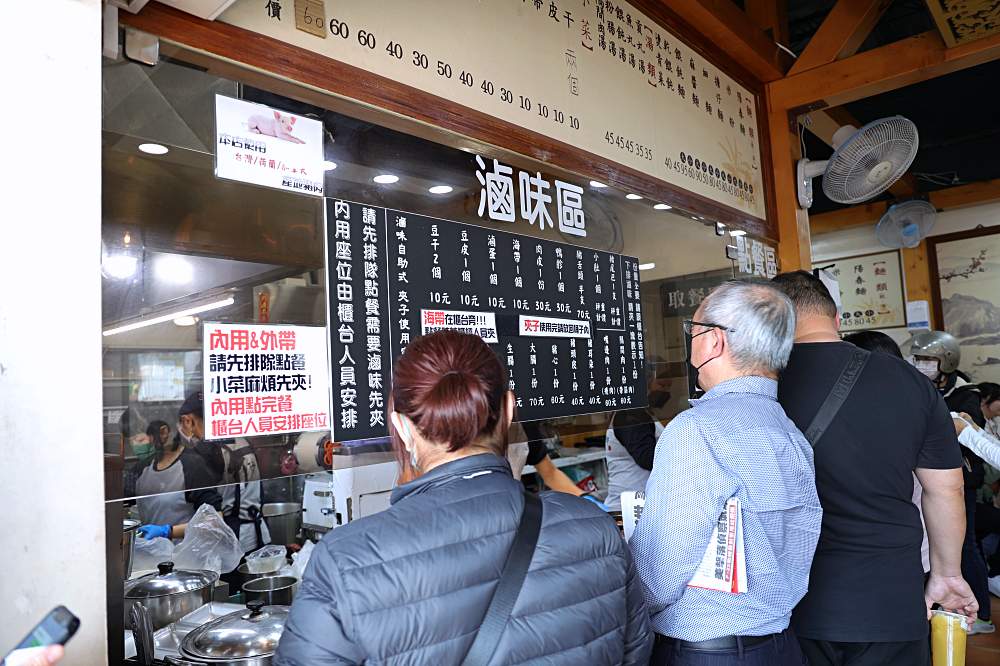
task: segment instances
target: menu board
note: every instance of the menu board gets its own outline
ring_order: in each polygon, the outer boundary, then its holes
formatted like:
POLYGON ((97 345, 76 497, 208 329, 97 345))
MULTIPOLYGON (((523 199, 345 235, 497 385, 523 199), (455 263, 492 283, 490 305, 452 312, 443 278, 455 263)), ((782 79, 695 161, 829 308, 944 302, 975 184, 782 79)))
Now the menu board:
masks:
POLYGON ((327 200, 327 229, 334 438, 343 441, 386 435, 385 412, 392 364, 417 336, 448 328, 478 335, 492 347, 510 372, 510 388, 517 398, 518 420, 533 420, 646 405, 646 388, 638 262, 635 258, 374 206, 338 200, 327 200))
POLYGON ((873 329, 882 329, 906 326, 906 306, 903 287, 900 254, 897 250, 867 255, 844 258, 814 266, 814 268, 826 268, 839 284, 841 303, 841 315, 840 330, 844 332, 873 329))
POLYGON ((415 2, 411 0, 301 0, 293 13, 291 3, 237 0, 217 20, 265 35, 460 104, 657 178, 756 218, 765 218, 757 97, 690 46, 628 3, 620 0, 516 0, 415 2))

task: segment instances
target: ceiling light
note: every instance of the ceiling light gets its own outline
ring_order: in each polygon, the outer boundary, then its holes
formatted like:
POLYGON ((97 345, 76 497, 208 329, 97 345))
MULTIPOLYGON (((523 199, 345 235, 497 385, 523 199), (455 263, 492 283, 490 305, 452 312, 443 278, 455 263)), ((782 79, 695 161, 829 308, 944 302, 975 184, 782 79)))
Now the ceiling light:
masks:
POLYGON ((222 300, 147 319, 138 321, 125 325, 103 331, 102 336, 109 336, 134 330, 204 312, 232 305, 236 301, 231 296, 222 300))
POLYGON ((338 165, 334 162, 329 160, 324 160, 323 167, 325 171, 330 171, 336 169, 338 165))
POLYGON ((649 263, 639 264, 638 268, 639 268, 640 271, 653 269, 656 265, 657 264, 651 262, 649 263))
POLYGON ((598 189, 607 187, 607 185, 603 183, 597 181, 591 180, 589 184, 593 187, 598 189))
POLYGON ((729 232, 732 237, 742 236, 746 235, 746 231, 738 229, 734 229, 729 232))
POLYGON ((664 203, 658 203, 653 206, 654 209, 659 210, 669 210, 673 207, 669 205, 664 203))
POLYGON ((375 183, 382 184, 390 184, 395 183, 399 180, 398 176, 391 174, 381 174, 374 177, 373 180, 375 183))
POLYGON ((197 318, 192 315, 184 315, 174 319, 173 322, 176 326, 183 327, 187 327, 195 325, 197 322, 197 318))
POLYGON ((138 146, 138 150, 144 153, 152 155, 164 155, 170 151, 167 147, 160 144, 152 143, 143 143, 138 146))
POLYGON ((437 185, 429 188, 429 192, 433 194, 445 194, 449 193, 453 191, 453 187, 446 185, 437 185))
POLYGON ((641 200, 643 197, 639 195, 631 193, 626 195, 626 198, 630 200, 641 200))
POLYGON ((192 282, 194 270, 190 262, 183 258, 175 255, 167 255, 158 259, 155 265, 155 273, 157 278, 172 284, 186 284, 192 282))
POLYGON ((105 272, 111 277, 118 279, 126 279, 131 277, 135 274, 138 262, 137 257, 126 254, 106 255, 101 263, 105 272))

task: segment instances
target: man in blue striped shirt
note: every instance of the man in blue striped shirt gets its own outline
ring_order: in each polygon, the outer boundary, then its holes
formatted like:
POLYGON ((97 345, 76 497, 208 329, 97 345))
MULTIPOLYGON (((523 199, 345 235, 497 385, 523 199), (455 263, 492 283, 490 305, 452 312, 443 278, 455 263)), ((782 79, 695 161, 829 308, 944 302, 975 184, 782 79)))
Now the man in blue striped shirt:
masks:
POLYGON ((691 337, 691 364, 698 370, 699 384, 707 393, 668 425, 658 441, 651 475, 646 488, 646 504, 630 542, 640 576, 646 587, 652 625, 659 636, 652 663, 679 666, 738 664, 742 666, 801 666, 803 659, 798 643, 788 628, 792 610, 806 592, 810 566, 820 531, 822 514, 815 484, 812 448, 776 401, 777 375, 789 358, 795 329, 795 313, 790 299, 768 284, 728 282, 713 290, 684 328, 691 337), (741 508, 747 591, 738 593, 689 586, 710 542, 714 528, 728 500, 736 497, 741 508))

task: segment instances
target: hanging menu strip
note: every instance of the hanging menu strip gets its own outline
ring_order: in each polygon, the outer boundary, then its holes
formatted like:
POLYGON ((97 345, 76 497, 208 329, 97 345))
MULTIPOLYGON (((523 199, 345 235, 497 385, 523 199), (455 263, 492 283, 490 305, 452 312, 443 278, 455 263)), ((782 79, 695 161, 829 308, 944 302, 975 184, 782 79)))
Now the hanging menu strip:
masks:
POLYGON ((385 411, 392 363, 417 336, 448 328, 481 336, 501 358, 510 373, 510 387, 517 398, 519 420, 532 420, 643 406, 646 399, 638 263, 637 259, 440 219, 344 201, 327 201, 327 229, 334 436, 339 442, 386 435, 385 411))

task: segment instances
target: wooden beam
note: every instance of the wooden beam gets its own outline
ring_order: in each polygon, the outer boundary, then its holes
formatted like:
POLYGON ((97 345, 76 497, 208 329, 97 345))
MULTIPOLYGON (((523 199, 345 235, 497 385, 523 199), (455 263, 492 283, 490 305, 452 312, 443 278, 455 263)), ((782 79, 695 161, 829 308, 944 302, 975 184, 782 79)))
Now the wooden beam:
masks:
POLYGON ((908 301, 921 300, 927 300, 930 311, 930 321, 935 322, 934 301, 932 297, 931 274, 928 259, 928 242, 924 240, 915 248, 902 248, 901 255, 906 291, 906 297, 908 301))
MULTIPOLYGON (((883 201, 868 203, 810 216, 810 227, 812 235, 817 235, 861 226, 875 225, 887 209, 887 203, 883 201)), ((993 179, 944 189, 931 192, 928 196, 929 201, 940 211, 953 210, 1000 201, 1000 179, 993 179)))
POLYGON ((744 5, 745 11, 753 23, 768 33, 772 40, 787 46, 790 41, 789 25, 787 12, 788 0, 745 0, 744 5))
POLYGON ((789 71, 790 76, 854 55, 893 0, 839 0, 829 13, 819 28, 789 71))
POLYGON ((778 255, 781 272, 802 269, 811 270, 811 243, 808 211, 799 208, 797 204, 795 163, 801 156, 800 143, 796 125, 790 121, 787 111, 773 109, 768 99, 767 120, 772 158, 771 163, 774 198, 774 210, 778 231, 778 255))
POLYGON ((775 108, 812 110, 841 105, 974 66, 1000 58, 1000 34, 953 48, 947 48, 937 32, 931 31, 769 83, 769 96, 775 108))
POLYGON ((709 40, 724 47, 729 54, 761 82, 774 81, 783 78, 792 60, 743 12, 730 0, 659 0, 696 31, 709 40))

